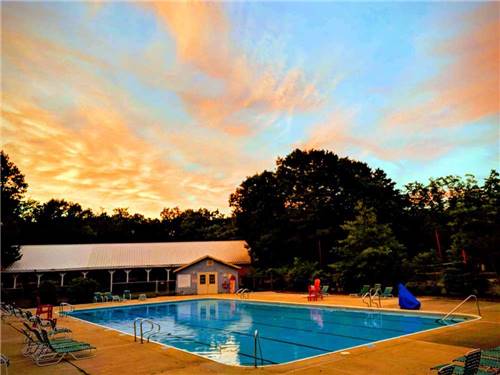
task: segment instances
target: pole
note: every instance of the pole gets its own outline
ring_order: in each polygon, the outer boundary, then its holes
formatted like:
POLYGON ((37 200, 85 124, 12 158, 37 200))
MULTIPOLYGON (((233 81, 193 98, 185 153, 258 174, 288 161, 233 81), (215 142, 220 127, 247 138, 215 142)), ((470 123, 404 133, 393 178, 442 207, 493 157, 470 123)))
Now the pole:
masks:
POLYGON ((437 246, 438 254, 441 260, 443 258, 441 248, 439 236, 438 230, 436 228, 435 230, 435 237, 437 246))

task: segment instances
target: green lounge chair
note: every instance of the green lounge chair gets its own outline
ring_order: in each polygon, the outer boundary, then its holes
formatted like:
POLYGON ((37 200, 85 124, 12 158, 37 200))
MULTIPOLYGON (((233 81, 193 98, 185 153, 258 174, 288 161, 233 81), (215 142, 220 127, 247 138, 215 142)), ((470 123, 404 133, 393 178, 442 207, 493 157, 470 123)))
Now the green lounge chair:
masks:
POLYGON ((323 286, 320 292, 321 295, 325 296, 329 295, 328 290, 329 290, 329 286, 328 285, 324 285, 326 286, 323 286))
POLYGON ((94 298, 94 302, 104 302, 104 298, 102 293, 100 292, 95 292, 94 295, 93 300, 94 298))
POLYGON ((107 302, 109 302, 113 300, 113 296, 111 292, 105 292, 103 295, 104 300, 107 302))
POLYGON ((93 357, 92 350, 96 349, 95 347, 87 343, 80 342, 68 343, 64 345, 58 345, 49 340, 46 331, 42 330, 42 336, 45 346, 44 350, 37 355, 35 362, 38 366, 45 366, 59 363, 61 361, 67 356, 69 356, 76 360, 93 357), (84 352, 90 354, 83 357, 75 355, 79 353, 84 352))
POLYGON ((454 370, 454 366, 452 365, 447 365, 438 370, 438 375, 453 375, 454 370))
MULTIPOLYGON (((497 370, 496 372, 500 373, 500 359, 500 352, 499 352, 492 350, 482 350, 481 353, 480 366, 482 367, 486 367, 492 369, 497 370)), ((462 356, 453 360, 455 362, 465 362, 466 360, 466 356, 462 356)))
POLYGON ((392 290, 393 292, 393 287, 385 287, 384 291, 382 292, 380 296, 383 298, 391 298, 393 297, 392 290))
POLYGON ((127 299, 131 300, 132 298, 132 296, 130 290, 124 290, 123 295, 123 300, 127 299))
POLYGON ((349 295, 351 296, 358 297, 361 297, 370 291, 370 285, 363 285, 359 293, 355 293, 349 295))
POLYGON ((441 365, 431 368, 431 370, 438 370, 438 373, 445 367, 453 366, 453 374, 468 375, 487 375, 492 373, 483 370, 479 368, 481 360, 481 349, 476 349, 469 352, 465 355, 465 362, 463 367, 461 366, 450 364, 441 365))

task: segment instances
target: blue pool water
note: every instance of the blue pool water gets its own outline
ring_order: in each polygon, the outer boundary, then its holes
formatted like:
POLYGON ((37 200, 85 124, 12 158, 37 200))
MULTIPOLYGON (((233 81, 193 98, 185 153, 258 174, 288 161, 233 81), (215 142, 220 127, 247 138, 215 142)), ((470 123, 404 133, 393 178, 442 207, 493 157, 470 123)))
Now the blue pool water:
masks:
MULTIPOLYGON (((361 345, 369 345, 373 342, 440 327, 436 315, 407 314, 362 310, 264 303, 211 299, 201 299, 186 301, 74 311, 70 315, 83 320, 128 333, 133 335, 133 322, 136 317, 150 318, 161 325, 161 332, 150 339, 168 345, 224 363, 234 365, 254 365, 254 331, 259 330, 262 355, 258 352, 258 364, 268 365, 293 361, 361 345)), ((450 323, 456 323, 467 318, 456 318, 450 323)))

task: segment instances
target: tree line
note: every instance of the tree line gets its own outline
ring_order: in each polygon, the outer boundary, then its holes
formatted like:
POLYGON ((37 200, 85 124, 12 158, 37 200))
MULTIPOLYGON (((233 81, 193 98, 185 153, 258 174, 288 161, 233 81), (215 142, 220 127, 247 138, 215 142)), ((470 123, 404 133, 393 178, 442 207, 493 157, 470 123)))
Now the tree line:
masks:
POLYGON ((218 212, 205 209, 181 211, 177 208, 165 208, 158 219, 147 218, 140 214, 132 214, 125 208, 116 209, 110 214, 104 211, 96 213, 76 203, 53 199, 42 204, 25 198, 28 186, 22 174, 2 151, 2 265, 12 261, 19 255, 14 245, 44 243, 133 242, 243 239, 248 242, 255 272, 279 273, 286 276, 296 273, 327 273, 336 277, 339 283, 349 288, 373 280, 390 283, 407 277, 410 268, 437 263, 464 264, 460 272, 499 271, 499 173, 494 169, 481 184, 473 175, 432 178, 427 183, 413 182, 399 190, 383 170, 370 168, 366 163, 339 156, 332 152, 321 150, 296 150, 277 160, 275 170, 262 172, 246 178, 229 198, 232 215, 227 217, 218 212))

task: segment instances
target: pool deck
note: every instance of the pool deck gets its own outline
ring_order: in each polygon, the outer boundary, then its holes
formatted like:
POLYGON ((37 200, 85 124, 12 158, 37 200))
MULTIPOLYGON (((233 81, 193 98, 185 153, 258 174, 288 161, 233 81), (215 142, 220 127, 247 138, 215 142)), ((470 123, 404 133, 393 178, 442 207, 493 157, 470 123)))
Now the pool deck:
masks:
MULTIPOLYGON (((21 325, 13 318, 8 318, 1 324, 1 352, 9 357, 11 362, 9 374, 101 374, 105 375, 144 374, 231 374, 248 373, 271 374, 380 374, 437 374, 428 369, 435 365, 448 362, 474 348, 487 348, 500 345, 500 303, 480 301, 481 319, 445 328, 390 340, 363 347, 348 350, 348 354, 334 353, 292 363, 261 368, 227 366, 201 357, 153 343, 142 345, 134 342, 131 336, 80 321, 70 317, 61 318, 57 324, 73 330, 73 338, 90 343, 97 347, 97 355, 89 359, 67 362, 45 367, 37 367, 31 360, 21 356, 22 336, 15 328, 21 325)), ((259 292, 250 294, 250 301, 301 303, 312 305, 363 307, 364 305, 359 298, 340 295, 326 296, 323 301, 308 302, 305 294, 259 292)), ((423 311, 447 313, 461 301, 453 299, 428 297, 420 298, 423 311)), ((136 300, 127 303, 134 304, 193 299, 208 297, 235 299, 227 294, 210 296, 162 297, 140 302, 136 300)), ((77 305, 76 309, 87 308, 108 307, 125 303, 109 303, 77 305)), ((474 302, 469 302, 460 309, 459 313, 477 314, 474 302)), ((383 308, 398 309, 398 300, 394 298, 382 301, 383 308)))

